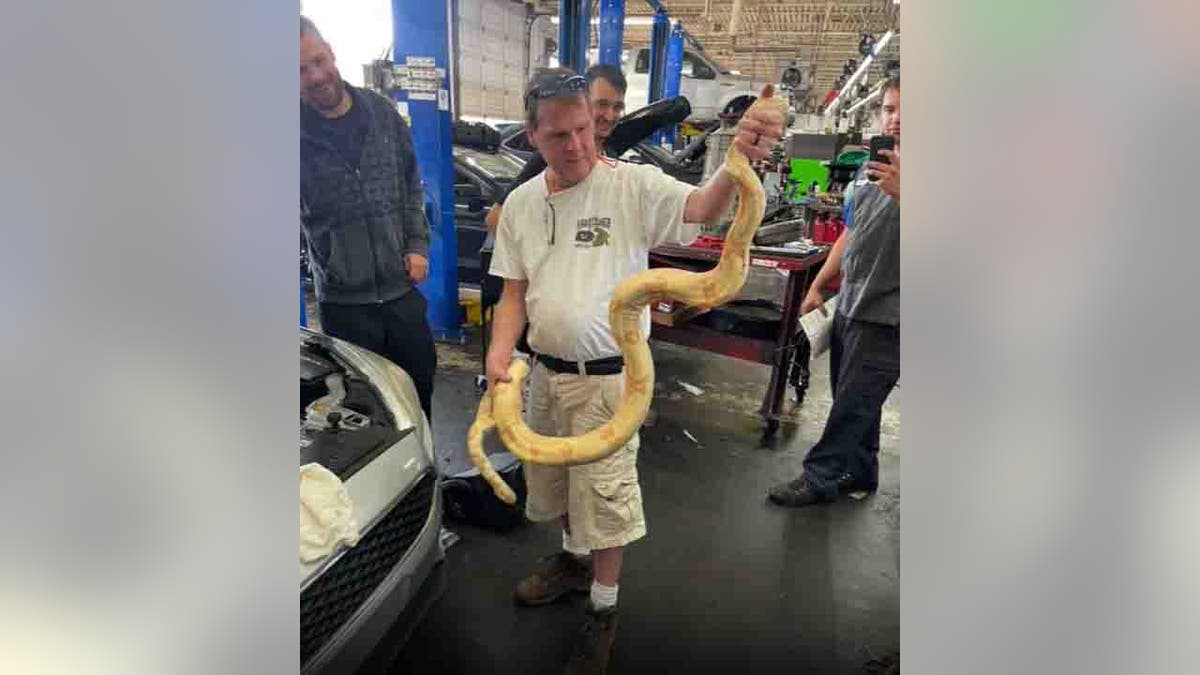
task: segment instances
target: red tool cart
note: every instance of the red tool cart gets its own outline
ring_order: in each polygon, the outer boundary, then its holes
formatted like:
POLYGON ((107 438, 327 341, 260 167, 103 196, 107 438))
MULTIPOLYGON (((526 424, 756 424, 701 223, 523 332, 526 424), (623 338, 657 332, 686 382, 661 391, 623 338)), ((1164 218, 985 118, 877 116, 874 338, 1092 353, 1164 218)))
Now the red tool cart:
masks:
MULTIPOLYGON (((787 271, 788 275, 782 306, 782 316, 777 334, 750 336, 716 330, 692 320, 697 316, 686 309, 665 304, 651 307, 652 326, 651 338, 771 366, 771 377, 760 411, 764 421, 763 439, 767 440, 777 432, 781 417, 783 396, 790 379, 798 400, 802 400, 807 384, 809 352, 807 340, 798 327, 801 303, 808 288, 828 253, 828 246, 812 253, 774 247, 752 247, 750 266, 787 271)), ((672 267, 696 271, 705 271, 715 266, 721 252, 719 240, 703 238, 697 245, 686 246, 667 245, 651 249, 650 267, 672 267)))

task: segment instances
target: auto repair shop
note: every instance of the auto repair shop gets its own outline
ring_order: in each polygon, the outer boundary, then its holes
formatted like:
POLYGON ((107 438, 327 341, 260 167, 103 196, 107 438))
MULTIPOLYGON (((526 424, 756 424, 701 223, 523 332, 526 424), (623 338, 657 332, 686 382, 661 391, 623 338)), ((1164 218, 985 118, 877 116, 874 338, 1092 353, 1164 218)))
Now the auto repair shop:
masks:
MULTIPOLYGON (((866 230, 886 227, 898 238, 900 0, 304 0, 301 34, 302 106, 319 94, 322 50, 331 50, 354 101, 387 100, 409 131, 428 231, 423 267, 403 267, 420 298, 437 353, 428 423, 417 394, 423 378, 384 350, 344 333, 336 266, 360 259, 306 221, 301 240, 301 664, 304 673, 899 673, 899 366, 884 385, 855 371, 862 335, 844 326, 864 322, 892 332, 898 360, 898 256, 893 316, 878 309, 877 280, 846 282, 852 266, 814 282, 830 262, 855 259, 854 270, 888 268, 866 230), (635 291, 606 290, 598 351, 555 351, 553 336, 574 335, 572 324, 541 325, 556 292, 573 287, 570 270, 548 287, 512 271, 528 244, 515 245, 520 228, 569 232, 563 247, 590 255, 620 233, 604 218, 523 220, 517 215, 596 186, 592 175, 570 182, 546 149, 550 169, 522 184, 521 173, 549 141, 525 121, 578 94, 596 115, 599 91, 617 91, 619 120, 603 135, 600 116, 588 123, 601 155, 589 172, 632 172, 687 197, 724 180, 734 200, 682 239, 656 237, 636 266, 658 275, 635 291), (529 406, 543 397, 567 399, 576 381, 622 382, 567 444, 529 406), (518 361, 531 364, 522 419, 520 379, 488 385, 488 354, 512 337, 518 361), (648 360, 607 322, 609 297, 631 299, 635 317, 648 318, 648 360), (699 304, 670 290, 695 283, 739 261, 727 299, 699 304), (830 493, 809 474, 849 436, 864 452, 840 464, 830 493), (743 183, 725 157, 743 154, 742 136, 764 151, 746 163, 743 183), (467 437, 478 420, 489 464, 471 456, 467 437), (751 126, 769 108, 780 112, 781 136, 751 126), (513 335, 509 290, 521 297, 522 338, 513 335), (896 192, 867 163, 890 164, 896 192), (612 544, 608 533, 631 522, 637 533, 612 544), (622 453, 629 455, 624 473, 607 473, 622 453), (558 491, 566 508, 534 494, 558 491)), ((301 208, 315 223, 329 214, 318 199, 301 208)))

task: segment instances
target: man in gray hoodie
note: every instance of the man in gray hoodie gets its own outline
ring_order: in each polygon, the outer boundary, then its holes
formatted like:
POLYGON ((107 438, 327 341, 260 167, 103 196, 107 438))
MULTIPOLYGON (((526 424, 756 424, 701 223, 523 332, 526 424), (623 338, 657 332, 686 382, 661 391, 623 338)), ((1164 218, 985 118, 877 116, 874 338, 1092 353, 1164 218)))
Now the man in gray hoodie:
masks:
POLYGON ((311 21, 301 16, 300 47, 301 182, 300 187, 302 227, 309 250, 323 331, 385 356, 405 370, 413 381, 426 416, 430 417, 436 352, 426 316, 426 301, 415 285, 424 281, 428 273, 429 225, 423 209, 423 192, 409 129, 391 101, 373 92, 353 87, 342 80, 332 51, 311 21))

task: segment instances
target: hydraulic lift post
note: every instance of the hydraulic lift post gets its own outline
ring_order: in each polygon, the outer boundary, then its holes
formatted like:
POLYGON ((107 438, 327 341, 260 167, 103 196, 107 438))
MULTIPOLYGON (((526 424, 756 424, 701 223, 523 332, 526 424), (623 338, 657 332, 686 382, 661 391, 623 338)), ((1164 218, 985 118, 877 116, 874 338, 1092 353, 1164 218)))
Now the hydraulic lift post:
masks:
POLYGON ((410 120, 413 145, 425 190, 434 208, 425 210, 430 219, 429 275, 419 287, 428 302, 427 316, 435 339, 462 342, 461 311, 458 303, 457 248, 453 186, 452 129, 449 88, 449 49, 452 3, 445 3, 440 11, 430 11, 430 5, 403 0, 392 0, 394 59, 396 67, 409 69, 408 88, 396 89, 395 96, 401 110, 410 120))
POLYGON ((559 62, 561 67, 570 68, 581 75, 587 68, 587 52, 590 36, 590 0, 559 0, 559 62))
POLYGON ((621 67, 621 60, 625 6, 625 0, 600 0, 599 46, 598 63, 621 67))
MULTIPOLYGON (((684 51, 684 32, 681 21, 675 21, 667 39, 663 92, 662 98, 673 98, 679 95, 684 51)), ((676 131, 673 125, 671 128, 660 133, 663 139, 674 148, 676 131)))
MULTIPOLYGON (((667 42, 669 37, 669 19, 665 9, 658 8, 653 17, 649 54, 650 59, 647 104, 651 104, 663 98, 665 87, 666 63, 667 42)), ((652 143, 656 145, 661 144, 661 132, 656 130, 652 136, 652 143)))

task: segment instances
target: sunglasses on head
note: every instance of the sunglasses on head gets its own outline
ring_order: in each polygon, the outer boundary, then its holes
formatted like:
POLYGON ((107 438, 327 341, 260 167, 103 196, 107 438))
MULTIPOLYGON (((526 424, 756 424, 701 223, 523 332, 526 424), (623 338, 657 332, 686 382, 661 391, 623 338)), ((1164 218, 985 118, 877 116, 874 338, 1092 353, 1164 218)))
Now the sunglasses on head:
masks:
POLYGON ((531 103, 563 94, 576 94, 585 92, 587 86, 586 79, 579 75, 573 75, 553 74, 540 79, 525 93, 525 104, 527 108, 531 103))

